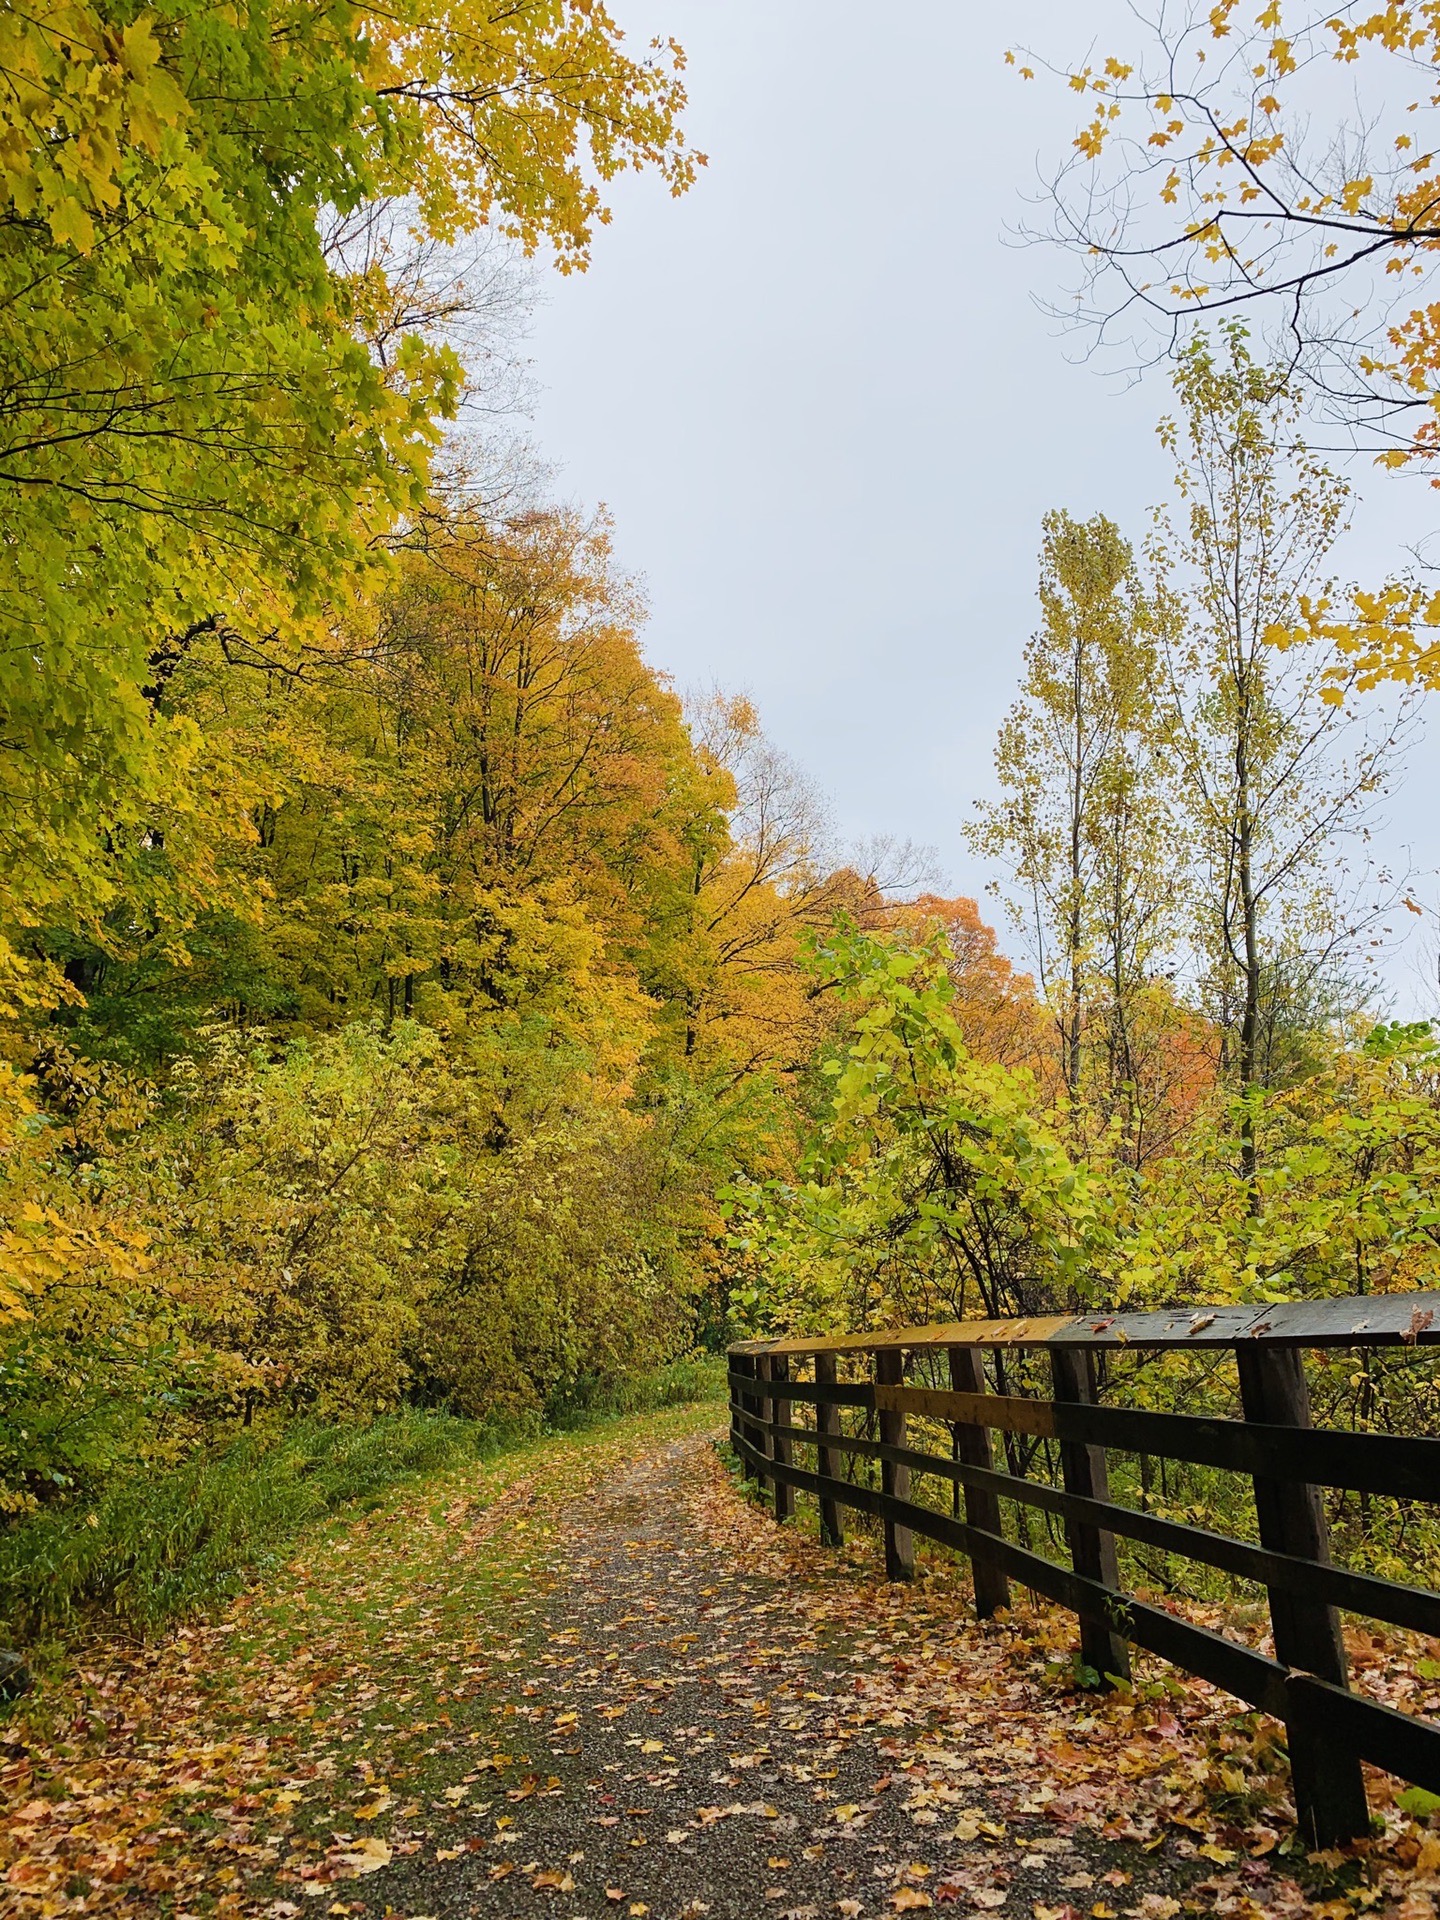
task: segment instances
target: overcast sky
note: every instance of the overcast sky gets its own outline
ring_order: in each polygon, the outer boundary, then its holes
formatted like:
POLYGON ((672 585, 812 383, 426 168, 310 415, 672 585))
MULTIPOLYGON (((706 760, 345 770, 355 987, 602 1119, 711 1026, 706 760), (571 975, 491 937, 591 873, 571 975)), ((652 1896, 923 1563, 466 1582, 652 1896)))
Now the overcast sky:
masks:
MULTIPOLYGON (((1107 512, 1138 540, 1168 478, 1153 427, 1168 398, 1163 369, 1135 386, 1097 371, 1037 303, 1061 295, 1069 263, 1053 251, 1006 239, 1072 135, 1075 98, 1049 82, 1024 83, 1002 62, 1006 44, 1025 43, 1063 62, 1135 42, 1124 0, 1012 0, 1002 8, 957 0, 908 0, 903 9, 843 0, 611 0, 632 41, 673 32, 689 53, 690 136, 711 160, 695 191, 677 202, 646 180, 620 182, 587 275, 546 279, 530 345, 539 389, 534 431, 564 497, 612 509, 621 564, 644 577, 652 610, 647 652, 683 688, 715 682, 754 695, 769 733, 827 790, 845 836, 887 833, 936 846, 948 889, 983 896, 988 878, 961 835, 976 796, 991 790, 991 747, 1035 619, 1036 556, 1044 511, 1107 512)), ((1364 466, 1355 473, 1365 498, 1344 566, 1361 578, 1381 575, 1440 518, 1435 494, 1364 466)), ((1440 866, 1440 787, 1422 741, 1389 812, 1388 846, 1428 872, 1440 866)))

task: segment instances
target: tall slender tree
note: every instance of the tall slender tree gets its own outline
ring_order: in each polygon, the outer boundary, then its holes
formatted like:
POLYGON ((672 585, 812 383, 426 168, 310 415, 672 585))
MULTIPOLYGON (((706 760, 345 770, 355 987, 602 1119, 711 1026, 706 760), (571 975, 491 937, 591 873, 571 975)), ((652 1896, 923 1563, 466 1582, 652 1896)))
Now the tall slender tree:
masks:
POLYGON ((1167 798, 1155 750, 1157 661, 1151 617, 1130 547, 1113 523, 1100 514, 1084 522, 1055 511, 1044 520, 1040 583, 1041 625, 1026 647, 1021 693, 1002 726, 995 755, 1001 797, 983 806, 970 838, 979 851, 1006 864, 1013 878, 1012 918, 1025 935, 1056 1027, 1061 1075, 1073 1103, 1093 1093, 1107 1110, 1133 1113, 1138 1074, 1136 1005, 1173 930, 1175 893, 1165 860, 1167 798))
POLYGON ((1356 675, 1338 686, 1328 652, 1304 641, 1280 648, 1267 636, 1295 627, 1307 597, 1328 594, 1324 571, 1348 519, 1351 488, 1298 440, 1296 400, 1283 371, 1256 361, 1239 322, 1225 326, 1217 343, 1197 340, 1184 352, 1174 377, 1180 412, 1161 424, 1162 440, 1174 458, 1182 519, 1177 530, 1162 513, 1153 550, 1167 613, 1158 625, 1169 683, 1167 739, 1195 870, 1197 983, 1221 1037, 1221 1066, 1242 1097, 1239 1151, 1241 1175, 1252 1183, 1257 1169, 1252 1097, 1284 1071, 1272 1037, 1284 1023, 1283 999, 1315 1002, 1314 987, 1352 952, 1376 900, 1364 884, 1340 885, 1336 850, 1362 829, 1405 731, 1406 701, 1361 720, 1345 709, 1356 675))

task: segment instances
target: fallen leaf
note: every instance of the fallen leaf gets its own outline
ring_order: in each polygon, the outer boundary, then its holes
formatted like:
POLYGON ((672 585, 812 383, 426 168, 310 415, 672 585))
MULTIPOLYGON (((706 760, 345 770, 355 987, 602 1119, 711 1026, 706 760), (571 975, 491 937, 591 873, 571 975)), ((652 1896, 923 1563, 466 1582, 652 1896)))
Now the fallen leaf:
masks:
POLYGON ((357 1847, 347 1850, 340 1855, 340 1861, 356 1875, 367 1874, 380 1870, 389 1864, 392 1858, 391 1849, 387 1842, 377 1837, 370 1836, 363 1839, 357 1847))

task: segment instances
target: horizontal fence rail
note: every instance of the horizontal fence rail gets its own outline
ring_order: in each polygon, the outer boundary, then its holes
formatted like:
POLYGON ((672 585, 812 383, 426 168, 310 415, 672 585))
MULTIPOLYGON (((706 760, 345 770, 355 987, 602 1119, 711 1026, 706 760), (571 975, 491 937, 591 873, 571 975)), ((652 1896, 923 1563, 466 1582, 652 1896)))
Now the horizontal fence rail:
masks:
POLYGON ((1440 1793, 1440 1726, 1350 1691, 1339 1610, 1440 1639, 1440 1593, 1333 1566, 1320 1488, 1440 1503, 1440 1439, 1313 1427, 1302 1355, 1306 1348, 1440 1345, 1440 1292, 1248 1308, 1202 1308, 1187 1312, 964 1322, 832 1338, 740 1342, 729 1349, 731 1443, 745 1470, 773 1492, 777 1520, 792 1518, 796 1490, 818 1498, 822 1539, 843 1543, 842 1506, 882 1522, 888 1578, 912 1578, 916 1533, 970 1557, 977 1611, 986 1617, 1005 1605, 1012 1580, 1078 1615, 1081 1658, 1106 1684, 1129 1677, 1129 1645, 1140 1646, 1284 1722, 1301 1831, 1313 1846, 1341 1844, 1369 1829, 1361 1761, 1440 1793), (1121 1589, 1114 1542, 1119 1536, 1265 1586, 1269 1600, 1273 1658, 1121 1589), (1239 1374, 1240 1420, 1097 1404, 1096 1355, 1123 1350, 1164 1353, 1182 1349, 1229 1350, 1239 1374), (1259 1545, 1111 1500, 1107 1449, 1245 1475, 1253 1487, 1259 1545), (1049 1360, 1048 1398, 989 1390, 985 1352, 1039 1352, 1049 1360), (1063 1522, 1069 1567, 1005 1537, 1002 1498, 1063 1522), (996 1468, 990 1434, 1054 1443, 1061 1484, 996 1468), (906 1385, 907 1356, 945 1355, 951 1388, 906 1385), (950 1458, 907 1444, 911 1416, 950 1428, 950 1458), (911 1498, 913 1476, 931 1475, 952 1486, 949 1516, 911 1498), (879 1464, 879 1488, 845 1477, 846 1458, 879 1464), (837 1361, 869 1365, 866 1379, 839 1379, 837 1361), (843 1432, 841 1413, 865 1414, 865 1434, 843 1432), (815 1451, 815 1467, 795 1464, 796 1446, 815 1451), (791 1407, 813 1408, 814 1425, 797 1423, 791 1407), (813 1379, 793 1372, 808 1361, 813 1379))

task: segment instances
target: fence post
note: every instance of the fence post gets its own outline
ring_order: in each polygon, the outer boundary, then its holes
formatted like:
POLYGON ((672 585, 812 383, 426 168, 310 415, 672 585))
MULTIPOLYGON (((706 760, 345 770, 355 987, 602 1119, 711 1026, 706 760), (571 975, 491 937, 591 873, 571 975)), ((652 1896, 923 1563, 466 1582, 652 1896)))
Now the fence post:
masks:
MULTIPOLYGON (((1360 1760, 1308 1712, 1303 1689, 1293 1689, 1286 1724, 1295 1803, 1300 1827, 1310 1845, 1324 1849, 1365 1834, 1370 1824, 1360 1760)), ((1271 1588, 1269 1602, 1276 1658, 1286 1666, 1342 1687, 1347 1684, 1347 1663, 1337 1609, 1318 1598, 1271 1588)), ((1256 1342, 1236 1344, 1243 1417, 1259 1424, 1308 1428, 1312 1419, 1301 1351, 1256 1342)), ((1265 1548, 1329 1565, 1328 1531, 1319 1490, 1312 1485, 1256 1474, 1253 1481, 1260 1540, 1265 1548)))
MULTIPOLYGON (((914 1578, 914 1547, 912 1530, 887 1518, 884 1522, 886 1577, 892 1581, 908 1581, 914 1578)), ((904 1358, 901 1348, 889 1347, 878 1350, 875 1357, 875 1378, 878 1385, 902 1385, 904 1376, 904 1358)), ((909 1467, 881 1461, 882 1491, 891 1498, 908 1501, 911 1489, 911 1476, 909 1467)), ((897 1447, 905 1447, 907 1424, 904 1412, 879 1409, 879 1425, 881 1443, 897 1447)))
MULTIPOLYGON (((843 1545, 843 1530, 839 1503, 832 1497, 822 1494, 819 1501, 821 1541, 825 1544, 837 1548, 843 1545)), ((839 1405, 821 1400, 816 1405, 817 1436, 837 1436, 840 1432, 839 1405)), ((817 1387, 834 1386, 837 1376, 836 1357, 829 1353, 817 1353, 813 1362, 817 1387)), ((839 1478, 839 1455, 837 1450, 827 1447, 821 1437, 817 1445, 817 1470, 822 1477, 839 1478)))
MULTIPOLYGON (((756 1360, 757 1385, 758 1389, 755 1405, 758 1420, 769 1421, 773 1416, 768 1391, 771 1368, 769 1355, 759 1355, 756 1360)), ((771 1451, 771 1437, 762 1426, 756 1430, 755 1444, 761 1455, 768 1458, 771 1451)), ((771 1483, 771 1477, 762 1467, 757 1477, 761 1492, 771 1483)))
MULTIPOLYGON (((1075 1573, 1113 1589, 1118 1587, 1118 1569, 1114 1536, 1094 1526, 1066 1519, 1065 1528, 1075 1573)), ((1081 1658, 1106 1686, 1110 1678, 1129 1679, 1130 1667, 1128 1648, 1103 1614, 1080 1614, 1081 1658)), ((1109 1499, 1108 1472, 1103 1448, 1088 1443, 1060 1442, 1063 1483, 1067 1492, 1103 1502, 1109 1499)), ((1093 1359, 1089 1351, 1058 1346, 1050 1350, 1054 1399, 1094 1405, 1096 1398, 1093 1359)))
MULTIPOLYGON (((1007 1577, 983 1550, 971 1554, 973 1590, 977 1617, 987 1618, 1010 1603, 1007 1577)), ((955 1422, 953 1429, 953 1456, 957 1463, 989 1469, 993 1465, 989 1430, 981 1426, 955 1422)), ((948 1350, 951 1386, 954 1391, 980 1394, 988 1390, 980 1351, 969 1347, 952 1347, 948 1350)), ((1001 1536, 1003 1528, 999 1497, 991 1491, 964 1487, 965 1518, 968 1525, 1001 1536)))
MULTIPOLYGON (((774 1512, 777 1523, 793 1519, 795 1512, 795 1494, 793 1486, 786 1483, 777 1474, 774 1479, 774 1512)), ((773 1438, 772 1456, 777 1466, 793 1466, 793 1443, 790 1438, 776 1434, 773 1438)), ((788 1382, 790 1373, 788 1357, 772 1356, 770 1366, 772 1384, 782 1388, 788 1382)), ((779 1424, 790 1425, 792 1403, 781 1394, 771 1398, 771 1417, 779 1424)))
POLYGON ((740 1450, 740 1442, 743 1438, 742 1425, 742 1390, 735 1385, 733 1376, 747 1372, 747 1365, 743 1357, 730 1352, 727 1355, 727 1370, 731 1378, 729 1384, 730 1414, 730 1444, 741 1464, 742 1477, 748 1477, 751 1471, 740 1450))
MULTIPOLYGON (((741 1434, 752 1450, 759 1450, 763 1438, 753 1423, 758 1406, 751 1384, 739 1392, 741 1434)), ((737 1363, 748 1384, 753 1382, 759 1369, 754 1355, 745 1355, 737 1363)), ((743 1462, 744 1475, 750 1482, 759 1482, 759 1469, 748 1456, 743 1462)))

